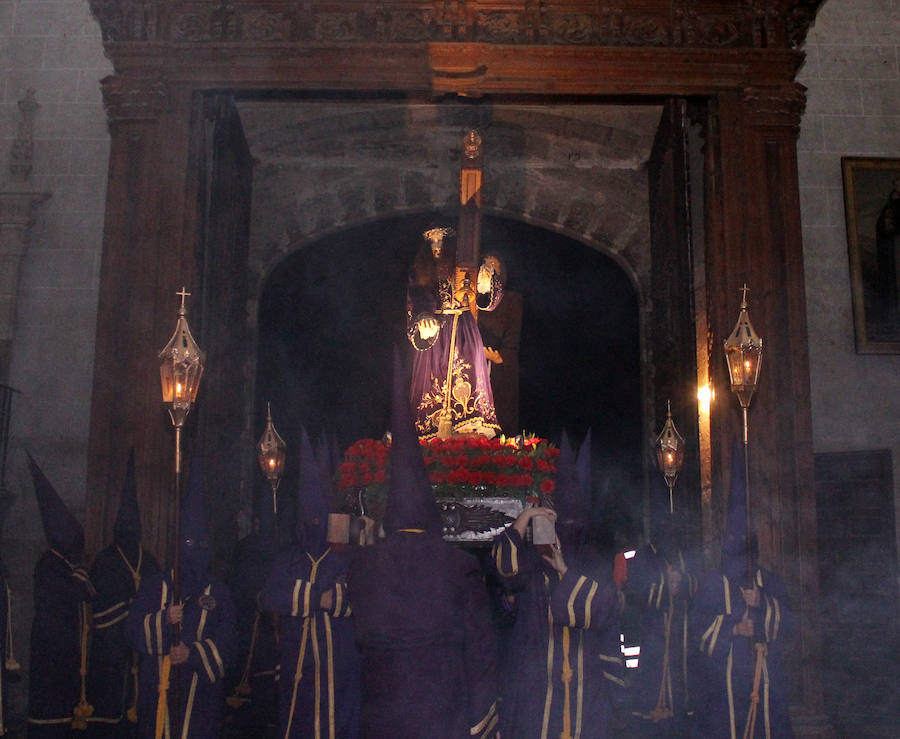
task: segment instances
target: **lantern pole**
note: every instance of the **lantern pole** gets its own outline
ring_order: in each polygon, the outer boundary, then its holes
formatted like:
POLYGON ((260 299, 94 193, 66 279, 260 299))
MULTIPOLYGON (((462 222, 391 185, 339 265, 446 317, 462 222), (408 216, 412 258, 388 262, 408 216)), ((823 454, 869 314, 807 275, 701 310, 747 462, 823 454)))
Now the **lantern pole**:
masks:
POLYGON ((175 330, 169 342, 159 354, 162 395, 175 431, 174 484, 174 550, 172 554, 173 574, 173 602, 180 602, 180 557, 179 546, 181 521, 182 459, 182 431, 186 419, 196 398, 205 363, 205 353, 198 346, 191 333, 186 317, 185 297, 192 295, 183 288, 177 293, 181 298, 175 330))
POLYGON ((738 320, 731 334, 724 343, 732 392, 736 395, 742 408, 746 521, 745 526, 747 569, 749 581, 753 582, 755 566, 753 559, 751 543, 752 532, 751 491, 749 468, 749 428, 748 411, 754 393, 758 385, 762 354, 763 340, 755 331, 749 319, 747 299, 748 288, 745 283, 742 288, 742 298, 738 320))

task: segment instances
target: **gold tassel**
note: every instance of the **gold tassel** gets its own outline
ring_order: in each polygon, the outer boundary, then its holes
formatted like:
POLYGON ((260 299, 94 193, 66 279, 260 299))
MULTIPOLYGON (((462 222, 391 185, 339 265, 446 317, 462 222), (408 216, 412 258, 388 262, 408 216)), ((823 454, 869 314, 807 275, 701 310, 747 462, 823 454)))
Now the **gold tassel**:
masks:
POLYGON ((127 721, 133 724, 137 724, 137 709, 139 685, 139 676, 137 660, 137 652, 132 652, 132 666, 130 670, 134 688, 133 693, 133 697, 130 705, 126 712, 127 721))
POLYGON ((249 697, 252 692, 252 688, 249 683, 249 675, 254 655, 259 630, 260 612, 257 610, 254 621, 249 649, 244 671, 241 678, 232 695, 226 698, 226 702, 231 708, 236 709, 245 703, 249 702, 249 697))
POLYGON ((78 730, 85 730, 87 726, 87 719, 94 713, 94 708, 86 701, 86 685, 87 663, 89 616, 87 603, 81 603, 81 637, 80 641, 81 653, 80 666, 81 694, 79 702, 75 707, 73 713, 72 728, 78 730))
POLYGON ((155 730, 155 739, 161 739, 165 730, 167 710, 167 697, 169 686, 171 663, 170 655, 163 656, 159 674, 158 695, 155 730))
POLYGON ((6 588, 7 592, 7 632, 5 636, 7 656, 5 662, 5 669, 8 671, 20 671, 20 665, 14 655, 12 632, 11 601, 11 591, 7 584, 6 588))

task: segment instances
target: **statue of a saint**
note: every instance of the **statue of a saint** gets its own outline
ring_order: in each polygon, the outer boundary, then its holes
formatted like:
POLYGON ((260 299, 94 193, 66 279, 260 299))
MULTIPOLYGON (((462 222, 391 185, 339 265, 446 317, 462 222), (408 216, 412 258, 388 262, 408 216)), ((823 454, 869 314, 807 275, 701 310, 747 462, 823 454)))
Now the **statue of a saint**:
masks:
POLYGON ((471 271, 457 266, 454 230, 444 227, 426 231, 409 277, 407 297, 407 318, 408 336, 415 350, 409 401, 415 413, 417 432, 420 438, 446 438, 453 434, 479 434, 491 438, 499 431, 484 348, 476 321, 480 303, 484 310, 493 310, 502 298, 502 286, 491 270, 481 270, 478 279, 471 280, 471 271))

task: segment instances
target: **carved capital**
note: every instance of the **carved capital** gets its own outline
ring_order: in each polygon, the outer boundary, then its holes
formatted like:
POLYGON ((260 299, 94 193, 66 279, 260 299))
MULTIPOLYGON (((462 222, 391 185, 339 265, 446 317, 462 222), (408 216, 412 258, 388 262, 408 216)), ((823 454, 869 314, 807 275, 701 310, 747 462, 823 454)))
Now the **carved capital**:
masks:
POLYGON ((806 105, 806 89, 802 84, 794 82, 782 85, 769 87, 746 87, 743 92, 743 101, 748 110, 751 125, 758 126, 785 126, 798 128, 806 105))
POLYGON ((104 41, 115 43, 138 41, 156 41, 159 36, 159 20, 162 8, 169 3, 165 0, 89 0, 92 13, 99 23, 104 41))
POLYGON ((160 77, 148 78, 135 78, 119 76, 108 76, 101 81, 103 98, 110 126, 123 122, 157 119, 165 110, 169 99, 169 91, 167 85, 160 77))

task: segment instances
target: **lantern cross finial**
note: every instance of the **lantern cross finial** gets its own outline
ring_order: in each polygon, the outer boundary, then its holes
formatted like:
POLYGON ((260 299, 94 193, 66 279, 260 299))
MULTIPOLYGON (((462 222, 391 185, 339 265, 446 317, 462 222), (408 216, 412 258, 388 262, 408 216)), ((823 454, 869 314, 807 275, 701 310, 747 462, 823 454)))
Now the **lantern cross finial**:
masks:
POLYGON ((181 305, 180 307, 183 311, 185 307, 185 298, 193 293, 191 293, 186 291, 186 287, 183 286, 181 291, 176 292, 176 296, 177 295, 181 297, 181 305))
POLYGON ((749 289, 745 282, 741 289, 742 293, 742 297, 741 308, 744 308, 748 307, 747 302, 747 296, 749 289))

